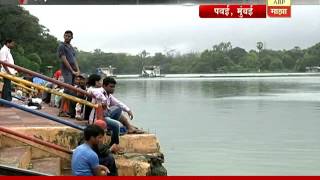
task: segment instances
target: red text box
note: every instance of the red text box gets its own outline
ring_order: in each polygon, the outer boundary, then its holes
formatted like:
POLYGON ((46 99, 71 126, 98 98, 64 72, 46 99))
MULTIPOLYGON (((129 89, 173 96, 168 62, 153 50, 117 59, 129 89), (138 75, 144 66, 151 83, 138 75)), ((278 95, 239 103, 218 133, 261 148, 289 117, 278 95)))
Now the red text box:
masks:
POLYGON ((202 18, 266 18, 266 5, 250 5, 247 4, 243 5, 200 5, 199 8, 199 16, 202 18))

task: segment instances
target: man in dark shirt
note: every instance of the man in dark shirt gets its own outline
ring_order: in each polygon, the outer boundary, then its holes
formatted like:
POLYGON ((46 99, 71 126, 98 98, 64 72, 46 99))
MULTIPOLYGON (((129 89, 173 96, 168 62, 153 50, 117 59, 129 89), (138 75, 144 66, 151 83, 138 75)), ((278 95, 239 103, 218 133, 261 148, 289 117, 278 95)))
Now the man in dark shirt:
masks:
MULTIPOLYGON (((61 72, 65 83, 72 85, 74 85, 74 78, 80 74, 80 70, 77 62, 74 49, 70 43, 73 38, 73 34, 72 31, 67 30, 64 34, 64 42, 59 45, 58 50, 58 55, 61 60, 61 72)), ((61 104, 60 109, 59 116, 68 116, 66 109, 68 109, 70 101, 64 98, 61 98, 61 104), (67 108, 64 108, 66 104, 67 108)), ((74 93, 67 89, 65 89, 64 93, 73 95, 71 94, 74 93)))

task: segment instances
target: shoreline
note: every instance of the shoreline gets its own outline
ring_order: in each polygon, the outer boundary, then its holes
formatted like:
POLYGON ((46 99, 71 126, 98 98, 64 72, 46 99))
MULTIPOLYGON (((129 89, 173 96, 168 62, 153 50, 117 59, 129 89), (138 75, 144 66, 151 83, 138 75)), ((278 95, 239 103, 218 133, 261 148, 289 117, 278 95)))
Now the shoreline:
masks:
POLYGON ((139 74, 129 75, 116 75, 115 77, 119 79, 131 79, 135 78, 144 79, 152 79, 179 78, 240 78, 259 77, 297 77, 316 76, 320 76, 320 73, 227 73, 223 74, 219 73, 221 74, 164 74, 160 76, 162 77, 142 77, 141 78, 139 74))

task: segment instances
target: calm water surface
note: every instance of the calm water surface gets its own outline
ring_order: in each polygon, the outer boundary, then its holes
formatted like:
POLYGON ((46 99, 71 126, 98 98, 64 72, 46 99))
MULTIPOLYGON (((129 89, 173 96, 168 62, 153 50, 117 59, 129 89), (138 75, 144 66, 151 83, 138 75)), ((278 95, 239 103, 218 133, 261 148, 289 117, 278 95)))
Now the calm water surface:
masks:
POLYGON ((313 174, 320 175, 320 77, 275 77, 273 78, 196 78, 130 79, 118 79, 118 85, 116 91, 116 96, 127 104, 133 109, 135 117, 133 121, 137 125, 157 134, 166 160, 165 166, 168 171, 169 175, 304 175, 313 174))

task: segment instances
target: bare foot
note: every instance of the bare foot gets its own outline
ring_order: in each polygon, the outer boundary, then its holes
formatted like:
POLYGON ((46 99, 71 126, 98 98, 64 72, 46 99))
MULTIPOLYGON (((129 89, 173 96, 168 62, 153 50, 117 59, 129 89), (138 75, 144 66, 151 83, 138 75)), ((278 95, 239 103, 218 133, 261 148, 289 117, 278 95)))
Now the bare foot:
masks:
POLYGON ((117 144, 113 144, 110 149, 111 152, 115 154, 122 154, 123 152, 123 148, 122 148, 117 144))
POLYGON ((144 134, 144 131, 143 131, 139 129, 130 129, 129 131, 128 129, 128 134, 144 134))

